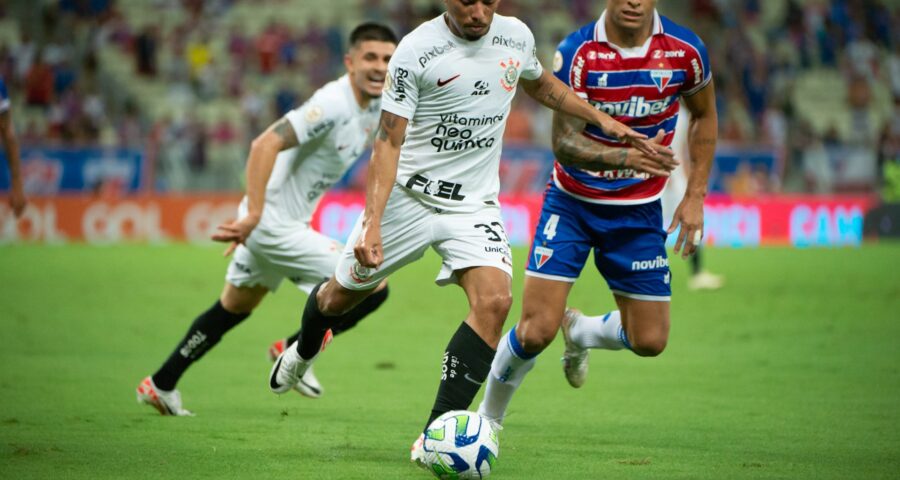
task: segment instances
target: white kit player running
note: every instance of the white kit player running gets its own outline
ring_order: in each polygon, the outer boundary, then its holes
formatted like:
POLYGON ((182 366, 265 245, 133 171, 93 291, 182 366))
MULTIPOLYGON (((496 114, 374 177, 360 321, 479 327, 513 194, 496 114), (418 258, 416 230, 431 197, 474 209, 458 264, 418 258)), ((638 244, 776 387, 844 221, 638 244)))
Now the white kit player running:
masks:
MULTIPOLYGON (((421 257, 430 246, 444 259, 436 281, 438 285, 459 284, 465 292, 471 310, 446 347, 441 384, 427 424, 446 411, 468 408, 488 372, 511 301, 512 262, 499 207, 499 164, 503 132, 517 85, 521 84, 526 93, 550 108, 561 110, 597 125, 614 137, 634 142, 650 152, 654 149, 645 138, 573 95, 568 95, 568 88, 543 69, 535 56, 534 37, 526 25, 517 19, 494 14, 500 0, 445 0, 447 12, 421 25, 401 41, 390 64, 382 104, 383 110, 369 170, 366 207, 341 256, 334 277, 316 289, 307 301, 299 344, 287 348, 270 373, 270 388, 277 393, 288 391, 299 380, 321 351, 326 330, 334 324, 334 319, 368 297, 389 274, 421 257)), ((413 460, 417 460, 419 439, 413 447, 413 460)))
MULTIPOLYGON (((183 406, 175 385, 185 370, 218 342, 225 333, 249 316, 268 291, 275 291, 285 277, 306 293, 333 272, 342 246, 338 242, 312 229, 309 221, 326 190, 339 179, 370 145, 380 112, 380 97, 389 61, 396 47, 396 37, 390 29, 380 24, 367 23, 355 28, 350 37, 351 48, 344 60, 349 73, 322 87, 302 106, 289 112, 253 142, 247 165, 247 194, 239 207, 238 220, 221 225, 213 240, 231 243, 225 255, 234 252, 220 299, 196 319, 170 356, 154 375, 146 377, 137 388, 138 401, 152 406, 164 415, 191 415, 183 406)), ((338 319, 329 335, 346 331, 381 304, 387 297, 386 283, 382 283, 371 297, 338 319)), ((295 385, 296 390, 309 397, 319 397, 323 389, 310 370, 295 385)), ((300 332, 269 347, 273 361, 283 350, 283 345, 296 339, 300 332)))

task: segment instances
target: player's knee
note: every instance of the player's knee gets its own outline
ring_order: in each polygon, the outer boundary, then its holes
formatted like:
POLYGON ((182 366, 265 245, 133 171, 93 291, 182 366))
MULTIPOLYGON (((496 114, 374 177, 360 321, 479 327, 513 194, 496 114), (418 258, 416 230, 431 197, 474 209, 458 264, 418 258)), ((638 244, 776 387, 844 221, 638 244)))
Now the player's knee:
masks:
POLYGON ((525 351, 531 353, 543 351, 552 343, 556 336, 557 330, 554 326, 553 322, 547 321, 538 315, 532 314, 525 314, 516 328, 517 336, 525 351))
POLYGON ((501 319, 501 323, 506 317, 512 305, 512 296, 510 292, 497 292, 477 296, 471 306, 473 311, 477 316, 484 317, 497 318, 501 319))
POLYGON ((667 343, 667 338, 660 336, 653 336, 649 337, 639 337, 632 340, 631 348, 637 355, 645 357, 654 357, 660 355, 666 347, 667 343))

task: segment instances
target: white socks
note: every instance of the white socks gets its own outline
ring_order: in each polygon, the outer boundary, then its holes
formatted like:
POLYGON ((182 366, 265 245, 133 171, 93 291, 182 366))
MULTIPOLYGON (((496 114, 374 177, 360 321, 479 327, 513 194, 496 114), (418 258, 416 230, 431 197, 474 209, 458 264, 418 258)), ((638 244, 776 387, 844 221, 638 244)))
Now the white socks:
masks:
POLYGON ((586 349, 591 348, 613 350, 630 349, 626 334, 622 327, 620 312, 616 310, 603 316, 591 317, 579 315, 569 328, 569 337, 576 345, 586 349))
POLYGON ((513 395, 523 381, 526 374, 532 369, 536 362, 535 355, 526 353, 516 338, 516 331, 515 326, 501 339, 488 376, 483 400, 478 409, 478 413, 497 423, 502 423, 509 403, 513 395))

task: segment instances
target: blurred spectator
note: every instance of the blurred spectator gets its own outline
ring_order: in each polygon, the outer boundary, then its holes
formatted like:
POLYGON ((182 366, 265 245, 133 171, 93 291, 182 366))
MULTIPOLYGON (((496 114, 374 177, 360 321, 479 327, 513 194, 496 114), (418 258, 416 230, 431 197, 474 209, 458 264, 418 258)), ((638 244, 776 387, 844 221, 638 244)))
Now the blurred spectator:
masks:
POLYGON ((159 34, 159 29, 155 26, 146 26, 135 39, 134 53, 135 53, 136 70, 138 74, 150 77, 155 77, 157 73, 157 46, 159 34))
POLYGON ((49 107, 53 98, 54 84, 54 78, 52 69, 48 64, 44 62, 43 54, 40 50, 35 57, 34 63, 30 67, 25 77, 26 93, 26 101, 28 105, 43 107, 49 107))

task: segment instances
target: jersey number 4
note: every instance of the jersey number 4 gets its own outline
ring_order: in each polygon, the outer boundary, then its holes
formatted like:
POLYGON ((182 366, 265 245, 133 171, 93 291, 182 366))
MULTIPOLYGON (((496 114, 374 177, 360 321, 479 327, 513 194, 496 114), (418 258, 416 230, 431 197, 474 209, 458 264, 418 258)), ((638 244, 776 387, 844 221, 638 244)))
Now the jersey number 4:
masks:
POLYGON ((557 232, 556 231, 559 219, 559 215, 555 214, 552 214, 547 221, 543 230, 543 234, 547 240, 552 240, 556 236, 557 232))

